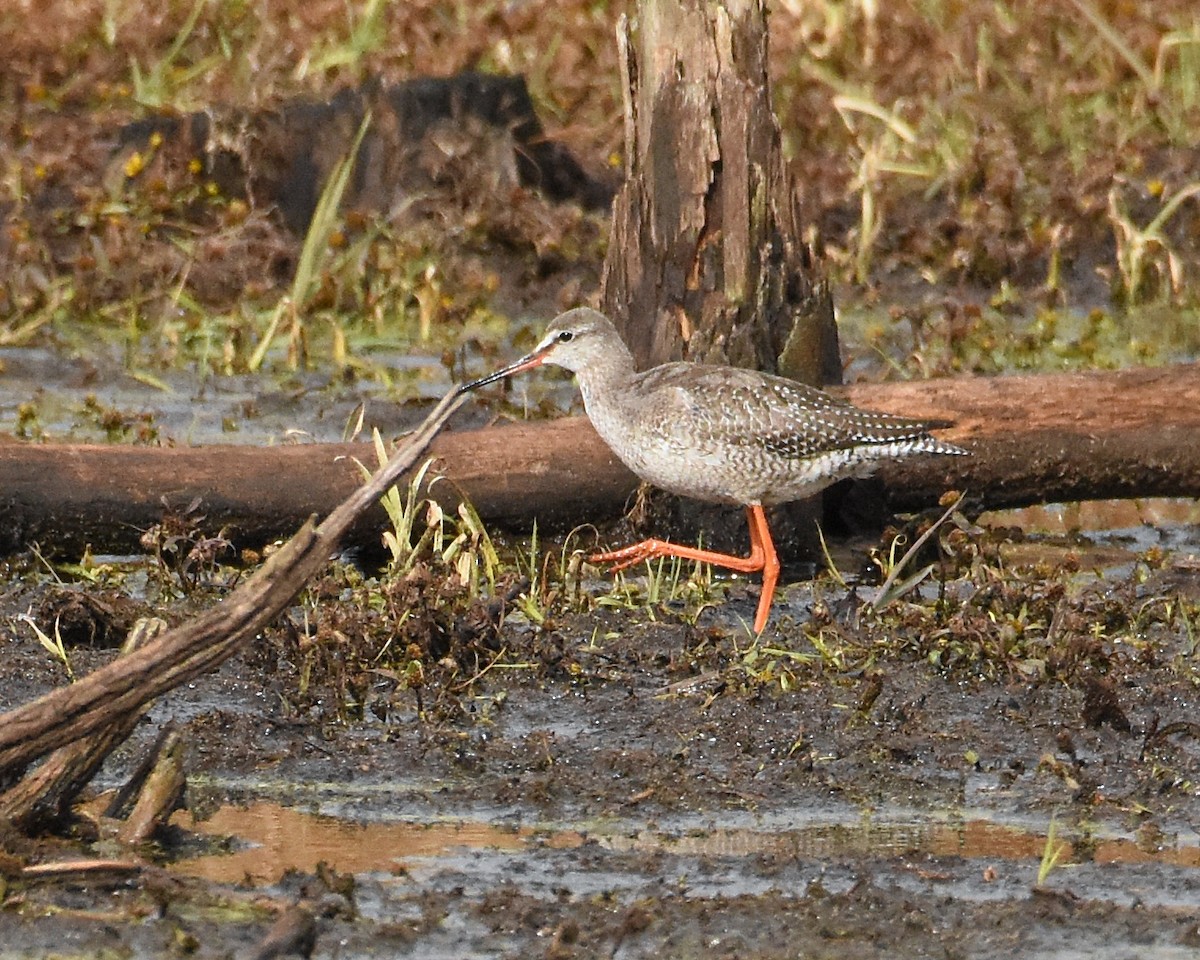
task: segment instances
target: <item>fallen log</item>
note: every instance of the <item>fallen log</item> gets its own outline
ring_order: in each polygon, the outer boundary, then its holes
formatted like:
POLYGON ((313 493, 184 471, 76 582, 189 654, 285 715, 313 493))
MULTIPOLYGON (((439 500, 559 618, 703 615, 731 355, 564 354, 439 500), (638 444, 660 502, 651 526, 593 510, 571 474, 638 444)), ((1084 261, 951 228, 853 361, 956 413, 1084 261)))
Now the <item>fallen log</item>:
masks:
MULTIPOLYGON (((938 434, 973 450, 972 458, 921 458, 885 467, 879 473, 888 508, 899 511, 932 505, 947 488, 968 489, 973 510, 1077 500, 1154 496, 1200 496, 1200 364, 1103 372, 971 378, 851 386, 835 390, 860 406, 907 415, 953 419, 956 424, 938 434)), ((137 552, 142 532, 161 520, 165 503, 179 510, 199 497, 207 531, 222 529, 235 544, 257 546, 288 534, 311 514, 326 514, 362 482, 354 457, 373 465, 374 451, 363 443, 273 447, 219 446, 184 448, 41 445, 0 443, 0 552, 13 552, 37 541, 45 552, 77 556, 88 543, 95 552, 137 552)), ((431 492, 447 510, 466 496, 489 524, 519 529, 536 520, 542 529, 562 529, 619 516, 636 487, 637 479, 616 460, 583 417, 527 422, 441 435, 429 450, 442 477, 431 492)), ((343 542, 375 546, 387 519, 377 506, 358 519, 343 542)))

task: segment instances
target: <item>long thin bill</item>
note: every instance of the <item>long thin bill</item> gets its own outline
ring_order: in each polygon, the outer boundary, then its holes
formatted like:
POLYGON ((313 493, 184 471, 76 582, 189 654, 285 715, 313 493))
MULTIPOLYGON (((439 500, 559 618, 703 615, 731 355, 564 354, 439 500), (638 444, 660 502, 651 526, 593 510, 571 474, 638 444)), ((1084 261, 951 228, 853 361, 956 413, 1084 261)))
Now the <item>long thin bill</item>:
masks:
POLYGON ((461 394, 512 375, 534 368, 543 364, 545 359, 545 352, 529 354, 509 365, 495 372, 476 380, 458 387, 456 393, 461 394))

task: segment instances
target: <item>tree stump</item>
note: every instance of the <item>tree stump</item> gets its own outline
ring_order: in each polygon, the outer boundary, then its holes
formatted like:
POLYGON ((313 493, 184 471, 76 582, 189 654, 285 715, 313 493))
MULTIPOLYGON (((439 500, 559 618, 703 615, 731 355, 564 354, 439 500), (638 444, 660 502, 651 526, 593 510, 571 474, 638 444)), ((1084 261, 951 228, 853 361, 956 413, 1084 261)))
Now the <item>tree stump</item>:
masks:
POLYGON ((842 381, 831 290, 803 234, 797 187, 784 162, 768 79, 766 14, 764 0, 642 0, 636 30, 624 17, 617 31, 625 90, 626 178, 616 200, 601 293, 602 309, 615 321, 640 367, 681 359, 751 367, 817 384, 842 381))
MULTIPOLYGON (((636 30, 625 17, 617 28, 625 96, 626 178, 616 199, 601 292, 602 307, 623 335, 640 369, 678 359, 751 367, 815 384, 841 383, 841 368, 831 292, 813 252, 804 240, 798 190, 782 156, 780 131, 773 112, 767 66, 768 41, 765 0, 640 0, 636 30)), ((677 538, 702 536, 715 549, 730 549, 746 539, 739 512, 656 497, 646 515, 677 538)), ((784 554, 816 554, 815 520, 820 512, 820 497, 772 511, 772 526, 784 554)))

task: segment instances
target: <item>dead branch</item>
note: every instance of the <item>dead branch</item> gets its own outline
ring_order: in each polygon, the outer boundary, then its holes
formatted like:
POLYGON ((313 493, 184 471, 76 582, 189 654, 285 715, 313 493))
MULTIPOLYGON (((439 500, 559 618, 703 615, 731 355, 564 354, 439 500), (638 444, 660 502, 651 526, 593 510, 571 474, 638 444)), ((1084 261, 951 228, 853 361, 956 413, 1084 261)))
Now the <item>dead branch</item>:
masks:
POLYGON ((0 716, 0 783, 14 783, 28 764, 63 745, 93 733, 134 712, 159 695, 216 667, 275 618, 326 564, 348 528, 403 473, 413 466, 462 399, 451 391, 381 469, 354 491, 317 527, 311 519, 247 581, 205 614, 153 638, 144 646, 77 681, 0 716))
POLYGON ((164 730, 157 740, 151 753, 148 773, 141 785, 133 810, 118 830, 118 841, 131 846, 149 840, 157 829, 164 825, 181 801, 186 787, 186 775, 184 763, 185 741, 172 721, 164 730))
MULTIPOLYGON (((31 775, 24 778, 0 797, 0 820, 5 820, 29 834, 45 823, 61 820, 68 810, 73 799, 90 780, 111 751, 128 737, 145 712, 144 706, 118 718, 112 723, 87 736, 62 745, 31 775)), ((165 621, 156 618, 139 621, 122 646, 122 656, 126 656, 166 628, 165 621)))

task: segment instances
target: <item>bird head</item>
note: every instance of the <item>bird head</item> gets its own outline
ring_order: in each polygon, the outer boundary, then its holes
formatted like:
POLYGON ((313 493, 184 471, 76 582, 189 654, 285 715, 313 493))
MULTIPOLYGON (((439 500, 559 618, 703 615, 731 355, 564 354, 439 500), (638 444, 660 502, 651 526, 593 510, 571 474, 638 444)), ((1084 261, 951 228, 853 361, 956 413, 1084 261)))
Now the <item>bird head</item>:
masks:
POLYGON ((457 392, 462 393, 548 363, 563 367, 576 373, 605 348, 604 344, 615 338, 620 343, 619 337, 611 322, 603 314, 589 308, 575 308, 555 318, 534 350, 498 371, 459 387, 457 392))

